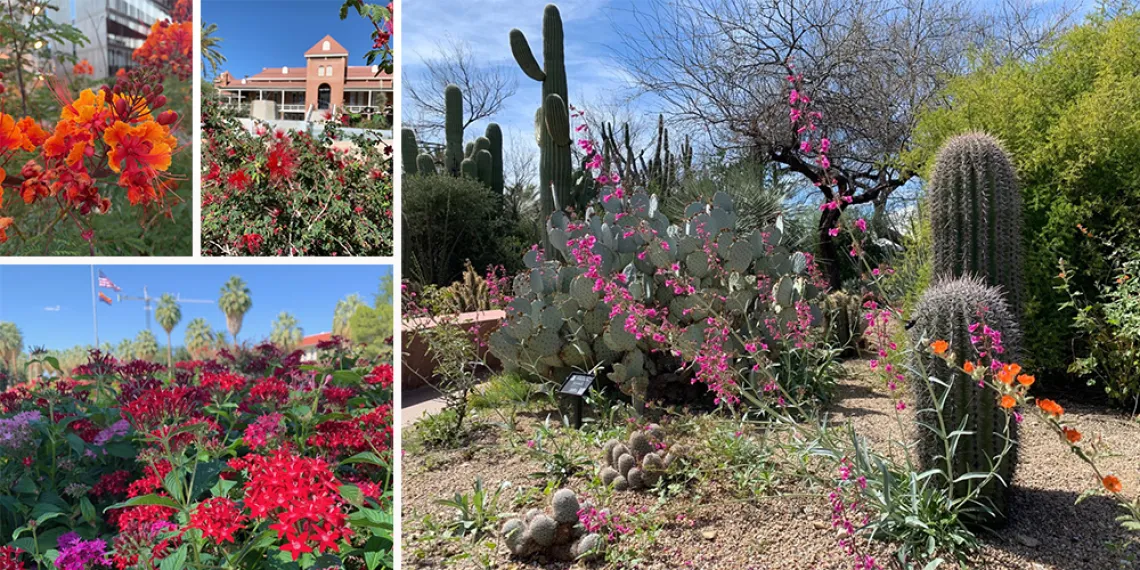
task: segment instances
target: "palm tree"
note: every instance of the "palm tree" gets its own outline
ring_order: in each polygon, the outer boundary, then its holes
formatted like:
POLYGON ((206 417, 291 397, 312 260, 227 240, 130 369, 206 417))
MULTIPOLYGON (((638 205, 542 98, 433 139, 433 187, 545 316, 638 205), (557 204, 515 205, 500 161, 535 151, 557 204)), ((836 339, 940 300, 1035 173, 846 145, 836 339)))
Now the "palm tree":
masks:
POLYGON ((11 322, 0 322, 0 357, 4 362, 8 370, 8 378, 15 379, 17 375, 17 361, 23 349, 23 338, 22 333, 16 324, 11 322))
POLYGON ((349 323, 352 316, 360 306, 364 306, 364 302, 358 294, 354 293, 337 302, 334 314, 334 318, 332 328, 332 334, 346 338, 350 338, 350 327, 349 323))
POLYGON ((188 323, 185 334, 185 344, 187 348, 195 358, 203 358, 211 352, 214 347, 214 331, 207 321, 203 318, 199 317, 192 320, 188 323))
POLYGON ((143 330, 137 336, 133 344, 133 351, 136 357, 142 360, 153 361, 159 352, 159 348, 157 340, 151 331, 147 330, 143 330))
POLYGON ((237 336, 241 329, 244 316, 252 306, 250 291, 246 283, 238 276, 232 276, 222 288, 218 302, 220 308, 226 316, 228 329, 233 339, 234 347, 238 347, 237 336))
POLYGON ((116 358, 126 361, 134 359, 135 355, 134 346, 130 339, 122 339, 113 352, 116 358))
POLYGON ((171 337, 173 328, 181 321, 182 315, 180 306, 174 296, 168 293, 164 293, 160 298, 155 311, 155 319, 166 332, 168 339, 168 367, 173 367, 173 354, 171 337))
POLYGON ((296 318, 288 312, 282 312, 278 316, 273 325, 270 337, 270 341, 277 346, 287 351, 290 351, 300 344, 303 334, 302 330, 296 318))
POLYGON ((217 28, 217 24, 211 23, 203 26, 201 33, 201 53, 203 65, 203 70, 208 69, 211 77, 216 74, 218 70, 226 61, 226 57, 219 51, 218 47, 223 40, 216 36, 217 28))

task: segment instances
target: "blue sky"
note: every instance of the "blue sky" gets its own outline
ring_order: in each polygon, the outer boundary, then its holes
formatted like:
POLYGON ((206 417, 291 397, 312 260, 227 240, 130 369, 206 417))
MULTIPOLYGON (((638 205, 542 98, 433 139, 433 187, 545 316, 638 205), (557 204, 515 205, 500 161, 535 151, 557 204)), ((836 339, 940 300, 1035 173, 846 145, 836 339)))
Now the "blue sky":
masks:
POLYGON ((265 67, 301 67, 305 65, 304 52, 311 48, 327 34, 332 36, 348 50, 350 65, 365 65, 364 55, 372 48, 372 24, 352 10, 344 21, 338 17, 342 0, 201 0, 202 24, 218 24, 217 36, 223 39, 218 49, 228 59, 219 71, 229 71, 238 78, 258 73, 265 67))
MULTIPOLYGON (((518 89, 493 119, 502 126, 507 147, 517 140, 522 140, 521 148, 532 148, 534 112, 541 100, 541 85, 523 75, 511 54, 508 38, 509 30, 517 27, 525 33, 537 58, 541 64, 542 37, 541 32, 543 8, 551 0, 419 0, 402 3, 400 47, 403 78, 410 83, 426 73, 422 61, 432 59, 440 53, 441 38, 447 37, 466 42, 478 60, 488 67, 503 66, 507 73, 518 79, 518 89)), ((618 61, 625 48, 623 44, 629 34, 640 34, 635 9, 648 10, 640 0, 557 0, 564 26, 566 62, 570 102, 588 110, 592 104, 620 102, 635 96, 625 70, 618 61)), ((658 111, 667 110, 657 98, 645 95, 632 99, 631 111, 644 113, 643 120, 655 128, 658 111)), ((1092 0, 1034 0, 1034 5, 1044 10, 1055 10, 1063 3, 1074 8, 1078 19, 1096 4, 1092 0)), ((403 117, 414 119, 418 115, 406 97, 403 117)), ((468 127, 468 140, 485 128, 484 121, 468 127)), ((978 6, 996 5, 998 0, 974 0, 978 6)))
MULTIPOLYGON (((253 305, 245 317, 239 339, 258 340, 268 337, 277 314, 287 310, 297 318, 305 334, 327 332, 331 329, 333 313, 337 300, 356 292, 370 305, 379 289, 381 276, 391 274, 390 266, 368 265, 257 265, 253 266, 231 265, 95 265, 96 277, 101 269, 122 290, 120 294, 141 297, 145 285, 150 296, 159 297, 163 292, 179 295, 184 299, 206 300, 210 303, 181 303, 183 319, 172 335, 175 345, 181 344, 186 326, 195 317, 205 317, 216 330, 226 330, 225 318, 216 303, 222 285, 234 274, 242 277, 250 288, 253 305)), ((94 343, 93 328, 90 265, 46 266, 8 266, 0 266, 0 321, 14 321, 22 330, 26 346, 45 346, 53 350, 94 343)), ((133 338, 146 327, 146 315, 141 301, 116 301, 112 306, 97 302, 99 341, 116 343, 125 338, 133 338)), ((165 344, 165 332, 155 323, 151 329, 165 344)), ((100 289, 115 300, 117 294, 112 290, 100 289)))

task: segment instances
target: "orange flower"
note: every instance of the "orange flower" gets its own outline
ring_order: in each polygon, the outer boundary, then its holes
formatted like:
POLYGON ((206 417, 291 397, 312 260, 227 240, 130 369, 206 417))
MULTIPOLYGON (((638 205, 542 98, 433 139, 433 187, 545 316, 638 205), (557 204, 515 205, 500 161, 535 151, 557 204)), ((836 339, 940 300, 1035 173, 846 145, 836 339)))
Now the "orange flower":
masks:
MULTIPOLYGON (((27 138, 30 144, 34 147, 42 146, 49 135, 32 117, 26 117, 17 123, 18 128, 22 131, 27 138)), ((31 151, 25 147, 25 149, 31 151)))
POLYGON ((87 154, 88 149, 94 150, 93 142, 91 133, 71 121, 61 120, 57 125, 54 133, 43 143, 44 155, 49 158, 66 157, 65 161, 68 166, 74 166, 82 160, 87 154))
POLYGON ((14 219, 10 217, 0 217, 0 244, 5 243, 8 239, 6 232, 9 227, 14 223, 14 219))
POLYGON ((1030 387, 1035 381, 1035 377, 1032 375, 1023 374, 1017 376, 1017 380, 1019 384, 1026 387, 1030 387))
POLYGON ((971 374, 976 370, 975 364, 971 361, 967 361, 963 366, 964 371, 969 374, 971 374))
POLYGON ((1040 400, 1037 400, 1037 405, 1042 411, 1055 417, 1060 417, 1064 412, 1063 408, 1054 401, 1047 399, 1040 400))
POLYGON ((1015 379, 1022 369, 1018 364, 1005 364, 997 374, 998 379, 1003 383, 1007 385, 1012 385, 1015 379))
POLYGON ((1063 426, 1062 430, 1067 440, 1070 444, 1075 444, 1079 442, 1082 438, 1082 434, 1077 430, 1073 428, 1067 426, 1063 426))
POLYGON ((949 343, 943 340, 936 340, 930 345, 936 355, 942 355, 946 353, 949 348, 949 343))
POLYGON ((1006 409, 1010 409, 1016 406, 1016 399, 1009 395, 1004 395, 1001 397, 1000 406, 1006 409))
POLYGON ((26 147, 29 143, 27 138, 23 131, 18 128, 17 123, 13 117, 6 114, 0 113, 0 151, 7 150, 15 150, 26 147))
POLYGON ((80 93, 79 97, 70 104, 64 107, 61 113, 61 119, 68 120, 88 130, 101 132, 106 126, 107 120, 110 115, 110 110, 106 105, 106 93, 100 89, 98 92, 88 89, 80 93))
POLYGON ((108 155, 110 168, 116 172, 123 172, 124 166, 127 172, 143 171, 152 174, 156 171, 166 171, 171 163, 171 155, 177 144, 176 139, 169 134, 169 130, 153 121, 148 121, 135 126, 117 120, 104 134, 103 141, 112 148, 108 155))
POLYGON ((79 62, 73 67, 73 73, 77 75, 94 75, 94 68, 85 58, 79 62))
POLYGON ((1102 484, 1107 491, 1116 494, 1122 493, 1123 488, 1122 484, 1118 477, 1112 475, 1108 475, 1102 478, 1102 484))

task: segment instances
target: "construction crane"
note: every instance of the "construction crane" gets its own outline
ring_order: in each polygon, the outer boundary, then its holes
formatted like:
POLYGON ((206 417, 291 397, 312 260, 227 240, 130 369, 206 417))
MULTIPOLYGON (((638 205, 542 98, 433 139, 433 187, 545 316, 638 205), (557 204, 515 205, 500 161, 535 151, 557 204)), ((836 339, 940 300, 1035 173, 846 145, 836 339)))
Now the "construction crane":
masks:
MULTIPOLYGON (((143 286, 143 294, 141 297, 129 295, 118 294, 116 299, 120 302, 127 301, 142 301, 144 304, 144 311, 146 314, 146 328, 149 332, 152 328, 151 323, 151 315, 154 309, 153 304, 159 299, 149 295, 147 287, 143 286)), ((175 299, 179 304, 188 303, 212 304, 216 301, 193 299, 183 299, 180 294, 176 292, 175 299)))

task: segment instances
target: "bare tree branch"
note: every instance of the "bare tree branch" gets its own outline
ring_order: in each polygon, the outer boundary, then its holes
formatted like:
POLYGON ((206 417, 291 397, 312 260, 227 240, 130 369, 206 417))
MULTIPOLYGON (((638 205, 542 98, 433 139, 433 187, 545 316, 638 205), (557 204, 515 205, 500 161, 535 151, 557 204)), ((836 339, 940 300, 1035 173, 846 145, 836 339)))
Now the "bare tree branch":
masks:
POLYGON ((473 123, 493 116, 501 110, 504 101, 515 94, 518 84, 515 75, 502 66, 484 66, 475 56, 469 44, 453 38, 444 38, 441 43, 439 54, 434 58, 420 60, 427 71, 421 78, 405 81, 405 93, 418 109, 417 120, 408 125, 417 129, 421 136, 438 136, 443 127, 445 112, 443 92, 446 85, 455 84, 461 88, 464 98, 464 128, 473 123))

